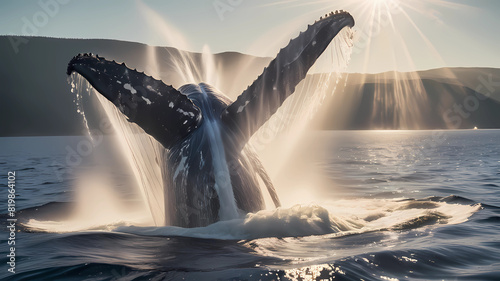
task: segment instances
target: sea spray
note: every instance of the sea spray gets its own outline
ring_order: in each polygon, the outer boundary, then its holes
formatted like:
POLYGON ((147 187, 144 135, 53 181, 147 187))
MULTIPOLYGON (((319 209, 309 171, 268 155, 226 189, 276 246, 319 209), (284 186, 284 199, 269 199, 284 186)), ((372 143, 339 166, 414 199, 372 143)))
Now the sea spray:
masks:
POLYGON ((77 108, 77 113, 82 116, 84 126, 86 130, 85 132, 92 142, 95 143, 94 139, 91 132, 85 112, 84 107, 84 99, 83 94, 88 94, 90 90, 90 84, 86 83, 85 79, 81 79, 75 78, 79 75, 73 74, 67 79, 71 86, 71 94, 74 94, 75 98, 73 100, 77 108), (85 90, 81 90, 85 87, 85 90))
MULTIPOLYGON (((141 225, 146 226, 151 225, 151 220, 149 215, 142 204, 137 204, 138 202, 125 201, 121 191, 111 188, 113 185, 113 181, 110 175, 102 171, 91 170, 91 171, 79 172, 78 177, 75 179, 72 194, 74 202, 67 210, 65 216, 58 220, 41 220, 32 218, 24 225, 32 231, 38 231, 56 233, 61 233, 91 231, 111 231, 119 226, 141 225)), ((43 206, 38 209, 40 213, 44 212, 43 206)))
MULTIPOLYGON (((162 171, 167 152, 158 142, 133 123, 128 122, 121 112, 107 100, 96 92, 89 84, 80 77, 76 79, 72 76, 74 80, 71 84, 76 85, 77 98, 81 104, 82 91, 90 92, 97 97, 102 108, 112 124, 118 137, 120 148, 134 174, 135 180, 157 226, 169 225, 165 212, 170 208, 166 206, 165 191, 170 187, 164 186, 162 171)), ((294 123, 294 133, 300 134, 326 97, 336 89, 329 89, 332 79, 336 79, 336 85, 347 64, 352 46, 350 29, 345 29, 336 38, 325 53, 331 69, 326 73, 316 74, 319 78, 311 78, 307 81, 302 82, 297 89, 297 93, 288 100, 278 112, 276 119, 279 120, 277 127, 272 121, 267 124, 273 124, 272 131, 279 132, 284 127, 294 123), (284 116, 300 116, 299 122, 289 121, 284 116), (332 66, 332 61, 337 63, 332 66)), ((218 84, 217 67, 208 48, 204 46, 204 51, 201 57, 202 65, 195 64, 196 59, 189 53, 176 50, 177 54, 173 55, 174 67, 187 82, 201 82, 208 79, 212 83, 218 84)), ((227 165, 216 165, 217 174, 226 175, 218 180, 215 187, 221 201, 221 209, 219 214, 221 219, 232 219, 238 216, 236 205, 227 169, 227 165)), ((219 160, 224 158, 223 148, 212 147, 213 152, 219 160)), ((157 61, 156 52, 149 52, 149 60, 157 61)), ((320 67, 313 67, 313 71, 319 71, 320 67)), ((319 58, 319 65, 325 59, 319 58)), ((291 142, 284 147, 289 147, 294 143, 291 142)), ((83 113, 83 108, 78 109, 83 113)), ((214 140, 217 143, 223 144, 214 140)))
MULTIPOLYGON (((352 51, 353 43, 353 32, 350 28, 346 27, 335 37, 328 47, 318 59, 308 72, 308 74, 304 80, 298 84, 293 95, 288 98, 277 111, 252 137, 246 146, 252 146, 258 153, 271 177, 276 178, 279 172, 286 163, 290 161, 289 157, 293 154, 293 150, 299 140, 306 132, 311 125, 311 121, 325 100, 336 92, 338 83, 346 73, 352 51), (268 145, 280 139, 280 145, 274 146, 273 152, 267 149, 268 145), (287 140, 281 144, 280 138, 287 140), (266 158, 270 160, 265 161, 266 158)), ((277 186, 279 192, 280 186, 277 186)))
POLYGON ((355 199, 325 202, 321 205, 295 205, 289 208, 279 208, 250 213, 243 218, 226 221, 220 221, 205 227, 189 228, 183 228, 170 226, 164 227, 143 227, 129 226, 117 227, 114 231, 140 235, 163 236, 179 236, 210 239, 243 240, 249 240, 263 238, 304 237, 308 236, 327 235, 333 237, 340 237, 355 234, 359 234, 377 231, 395 231, 415 229, 424 229, 424 227, 435 227, 441 225, 449 225, 463 223, 472 215, 482 208, 480 204, 472 205, 451 204, 444 202, 436 202, 428 200, 398 199, 355 199), (426 208, 421 207, 426 204, 426 208))
MULTIPOLYGON (((148 206, 155 225, 161 226, 166 224, 165 217, 164 190, 163 182, 161 174, 161 160, 166 152, 164 148, 154 139, 145 133, 141 128, 134 124, 127 121, 125 116, 112 104, 93 89, 87 81, 79 75, 73 74, 71 84, 75 86, 74 91, 80 100, 83 95, 89 97, 88 93, 97 98, 103 110, 113 127, 121 153, 126 159, 133 173, 136 184, 144 200, 148 206)), ((81 113, 85 109, 81 106, 81 113)))

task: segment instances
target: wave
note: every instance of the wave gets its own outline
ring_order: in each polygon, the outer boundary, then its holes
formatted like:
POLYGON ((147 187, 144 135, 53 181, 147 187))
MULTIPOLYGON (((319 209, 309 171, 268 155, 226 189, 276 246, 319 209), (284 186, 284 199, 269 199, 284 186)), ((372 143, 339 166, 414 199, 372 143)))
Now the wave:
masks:
POLYGON ((340 200, 319 205, 296 205, 291 207, 260 211, 256 213, 250 213, 243 217, 236 219, 218 222, 205 227, 191 228, 184 228, 172 226, 158 227, 148 226, 147 221, 140 213, 127 213, 117 212, 107 215, 101 215, 98 220, 95 216, 86 217, 78 216, 60 221, 29 219, 23 225, 31 231, 54 232, 60 233, 90 231, 108 231, 146 236, 164 236, 173 237, 178 236, 196 238, 230 240, 247 240, 272 237, 299 237, 332 234, 336 236, 342 236, 382 230, 405 230, 434 225, 458 224, 466 221, 473 214, 482 208, 480 204, 459 204, 464 201, 471 201, 461 197, 452 196, 444 198, 408 199, 368 199, 340 200))

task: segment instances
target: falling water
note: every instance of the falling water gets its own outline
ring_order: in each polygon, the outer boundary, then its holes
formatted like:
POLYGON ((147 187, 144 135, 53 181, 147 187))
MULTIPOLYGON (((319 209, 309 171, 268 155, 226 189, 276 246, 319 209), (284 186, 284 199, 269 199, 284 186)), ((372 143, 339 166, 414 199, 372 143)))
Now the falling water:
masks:
MULTIPOLYGON (((258 153, 260 146, 280 133, 285 131, 289 134, 301 135, 307 125, 326 97, 334 92, 337 84, 349 61, 352 44, 352 31, 348 28, 344 28, 337 36, 309 72, 308 77, 297 86, 296 93, 289 98, 272 118, 253 137, 248 146, 255 146, 258 153)), ((167 209, 164 192, 167 187, 163 186, 162 165, 168 151, 154 139, 136 125, 127 121, 123 114, 113 105, 93 89, 81 76, 74 74, 70 77, 78 98, 82 96, 83 91, 87 91, 97 97, 102 108, 109 119, 117 135, 121 152, 125 157, 134 174, 135 180, 144 200, 148 206, 155 224, 159 226, 169 224, 165 211, 167 209)), ((181 77, 183 83, 196 83, 205 82, 218 88, 223 79, 233 79, 233 77, 222 77, 220 66, 216 64, 208 46, 204 46, 202 54, 195 54, 175 49, 166 49, 172 63, 170 67, 181 77)), ((165 58, 160 58, 155 50, 150 50, 147 54, 153 69, 152 74, 161 74, 157 63, 165 58)), ((279 161, 286 161, 286 156, 295 142, 289 142, 281 148, 279 161)), ((161 27, 165 31, 170 27, 165 23, 161 27)), ((228 185, 220 188, 232 188, 228 185)), ((83 113, 83 108, 79 108, 83 113)))
MULTIPOLYGON (((255 148, 258 152, 264 150, 267 145, 272 142, 280 136, 286 136, 287 141, 277 147, 273 147, 273 155, 280 155, 280 157, 273 157, 272 165, 274 169, 267 169, 270 170, 279 171, 282 166, 287 162, 292 150, 300 138, 308 128, 312 119, 326 98, 335 93, 339 81, 346 75, 346 70, 349 63, 353 45, 353 31, 349 28, 344 28, 335 38, 309 71, 307 77, 300 83, 297 86, 294 94, 288 98, 278 110, 252 137, 249 144, 255 148)), ((270 176, 276 176, 272 172, 270 176)), ((347 84, 347 76, 345 80, 347 84)))
POLYGON ((87 82, 83 79, 74 79, 72 75, 69 82, 70 82, 71 87, 71 93, 75 95, 75 97, 73 101, 75 104, 77 108, 77 113, 81 115, 83 120, 84 125, 86 130, 85 132, 94 144, 94 140, 89 127, 87 118, 85 114, 84 107, 84 102, 81 90, 84 86, 85 84, 85 90, 88 91, 90 90, 90 84, 86 83, 87 82))
MULTIPOLYGON (((110 121, 117 136, 121 153, 126 159, 134 174, 136 184, 149 208, 156 226, 169 225, 165 211, 164 189, 169 187, 164 187, 161 169, 162 162, 168 152, 164 147, 135 124, 127 121, 126 117, 108 100, 96 92, 84 78, 77 74, 71 74, 72 93, 76 94, 77 111, 83 116, 83 120, 90 136, 90 131, 83 107, 83 97, 91 94, 96 96, 102 109, 110 121)), ((180 75, 185 83, 198 83, 207 81, 214 86, 218 84, 216 64, 208 46, 204 46, 201 57, 196 57, 190 53, 178 50, 168 50, 173 62, 174 69, 180 75)), ((149 70, 156 74, 160 73, 158 63, 159 59, 154 49, 148 49, 149 70)), ((236 211, 230 211, 231 215, 222 217, 234 218, 236 211)), ((230 186, 220 186, 219 188, 230 188, 230 186)), ((226 180, 221 182, 230 182, 226 180)), ((235 204, 226 204, 230 206, 235 204)))
POLYGON ((72 85, 77 85, 75 89, 77 96, 82 97, 84 93, 91 94, 98 98, 101 106, 112 125, 117 136, 118 144, 121 150, 134 174, 136 184, 142 195, 143 199, 147 203, 153 219, 156 226, 160 226, 165 224, 165 210, 163 185, 160 165, 166 151, 157 141, 147 134, 138 126, 127 121, 123 114, 112 104, 102 96, 96 92, 82 76, 74 73, 70 77, 72 85))
MULTIPOLYGON (((87 129, 88 126, 80 100, 84 92, 96 95, 102 108, 113 127, 119 141, 119 146, 133 172, 136 183, 144 200, 148 206, 156 226, 169 225, 165 211, 167 206, 164 197, 164 189, 169 187, 163 186, 161 167, 168 151, 152 137, 148 135, 137 125, 127 121, 123 114, 113 105, 94 90, 86 80, 77 74, 73 74, 71 83, 73 87, 72 92, 76 92, 78 109, 83 116, 87 129)), ((218 88, 219 80, 217 66, 207 44, 201 55, 195 54, 172 48, 165 48, 172 63, 170 67, 180 76, 183 84, 205 82, 218 88)), ((158 33, 164 35, 165 39, 173 45, 185 49, 189 48, 186 39, 154 11, 145 5, 139 3, 140 11, 144 13, 158 33)), ((148 74, 161 79, 162 74, 158 65, 164 58, 158 56, 155 48, 148 48, 148 74)))
MULTIPOLYGON (((169 48, 165 48, 171 62, 171 66, 176 74, 180 76, 182 84, 190 84, 188 83, 197 84, 203 82, 220 89, 222 75, 218 75, 221 71, 218 67, 215 61, 214 55, 212 54, 208 45, 204 45, 203 49, 201 54, 192 53, 176 49, 169 48)), ((157 57, 156 57, 156 59, 162 59, 157 57)))
POLYGON ((294 94, 286 100, 280 108, 254 136, 252 139, 254 143, 260 138, 270 138, 269 133, 271 133, 273 137, 286 130, 295 132, 302 131, 307 124, 312 118, 327 97, 335 92, 338 83, 344 74, 349 62, 352 49, 352 31, 348 28, 344 28, 334 39, 333 41, 308 72, 308 76, 297 86, 294 94), (266 137, 261 135, 266 133, 266 137))

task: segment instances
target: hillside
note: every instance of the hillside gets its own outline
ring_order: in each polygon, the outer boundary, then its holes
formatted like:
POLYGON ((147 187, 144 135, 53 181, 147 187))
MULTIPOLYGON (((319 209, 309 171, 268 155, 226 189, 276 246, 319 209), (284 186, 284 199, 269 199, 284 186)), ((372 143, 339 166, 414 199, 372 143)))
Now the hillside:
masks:
POLYGON ((330 98, 322 108, 317 119, 323 129, 357 129, 362 130, 371 129, 471 129, 475 127, 486 129, 500 128, 500 102, 464 86, 453 83, 446 83, 431 79, 396 81, 392 80, 359 84, 348 83, 345 89, 336 93, 330 98))
MULTIPOLYGON (((446 128, 500 128, 500 86, 487 81, 500 81, 500 70, 484 68, 445 68, 413 73, 349 74, 347 81, 340 81, 338 91, 326 101, 319 113, 316 125, 320 129, 423 129, 446 128), (455 104, 462 106, 469 96, 480 96, 481 100, 477 109, 472 112, 456 126, 457 122, 447 122, 443 116, 449 109, 453 110, 455 104)), ((126 62, 127 66, 143 71, 176 87, 187 81, 175 70, 176 60, 187 54, 189 58, 188 63, 195 69, 204 68, 202 54, 182 52, 172 48, 153 47, 138 43, 98 39, 63 39, 32 37, 15 52, 7 36, 0 36, 0 85, 0 136, 47 135, 80 135, 83 129, 81 118, 77 113, 65 72, 68 61, 76 54, 91 52, 121 62, 126 62)), ((217 85, 225 94, 234 99, 258 76, 271 59, 255 57, 233 52, 215 54, 212 64, 217 70, 217 85)), ((456 112, 451 113, 448 119, 456 120, 456 112)), ((91 116, 96 112, 85 112, 91 116)), ((315 79, 311 74, 307 79, 315 79)))
MULTIPOLYGON (((108 59, 126 63, 129 67, 144 71, 177 87, 182 85, 182 79, 174 69, 174 62, 172 58, 179 57, 180 52, 172 48, 151 47, 143 44, 113 40, 65 39, 43 38, 37 37, 29 38, 29 43, 19 46, 19 53, 15 53, 8 38, 0 35, 0 82, 2 86, 0 90, 0 136, 31 135, 71 135, 80 134, 83 129, 80 116, 76 112, 76 107, 71 96, 66 74, 67 64, 72 57, 79 53, 96 53, 108 59), (152 65, 150 57, 156 56, 157 69, 152 65)), ((219 86, 221 90, 229 95, 233 92, 240 93, 262 70, 269 60, 265 58, 258 58, 236 53, 224 53, 215 55, 214 64, 220 67, 220 72, 222 77, 243 71, 248 75, 238 75, 232 79, 222 80, 219 86)), ((201 66, 201 54, 190 54, 192 66, 201 66)))

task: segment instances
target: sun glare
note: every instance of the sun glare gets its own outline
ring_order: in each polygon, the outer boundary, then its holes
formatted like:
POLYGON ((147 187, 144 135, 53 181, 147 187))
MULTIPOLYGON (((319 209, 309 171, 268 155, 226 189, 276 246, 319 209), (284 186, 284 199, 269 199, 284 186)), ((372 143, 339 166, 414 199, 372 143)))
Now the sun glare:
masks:
MULTIPOLYGON (((391 128, 406 129, 419 129, 426 115, 416 108, 430 108, 426 89, 417 71, 421 64, 416 58, 423 58, 440 65, 447 65, 425 29, 431 23, 438 28, 448 28, 440 11, 447 9, 462 12, 468 11, 472 7, 449 0, 423 0, 419 1, 401 0, 313 0, 305 2, 298 0, 282 0, 272 5, 283 5, 283 10, 308 5, 314 8, 303 15, 304 19, 338 9, 349 11, 355 19, 353 47, 351 64, 357 68, 355 72, 366 73, 360 77, 358 83, 373 83, 380 86, 374 90, 374 100, 371 111, 375 114, 372 119, 392 120, 391 128)), ((456 78, 452 71, 445 69, 447 77, 456 78)), ((291 20, 304 20, 295 18, 291 20)))
POLYGON ((388 0, 367 0, 368 2, 372 2, 378 4, 388 2, 388 0))

